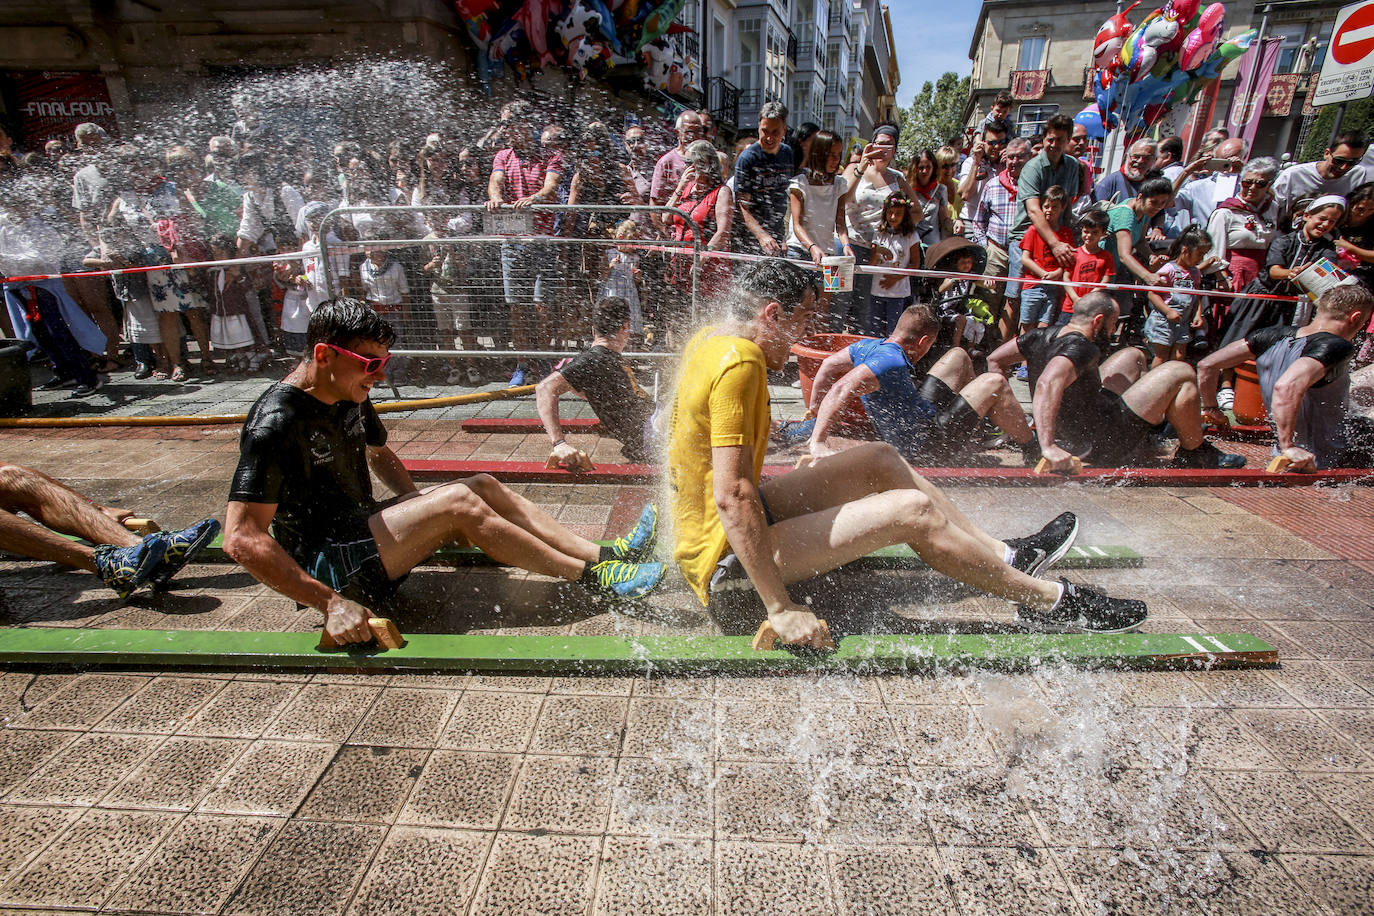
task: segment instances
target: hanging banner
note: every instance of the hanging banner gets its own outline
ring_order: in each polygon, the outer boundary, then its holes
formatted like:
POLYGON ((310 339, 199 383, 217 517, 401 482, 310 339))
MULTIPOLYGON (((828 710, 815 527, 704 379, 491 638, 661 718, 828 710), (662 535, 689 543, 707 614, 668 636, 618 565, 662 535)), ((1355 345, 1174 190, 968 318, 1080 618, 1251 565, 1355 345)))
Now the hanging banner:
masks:
POLYGON ((4 74, 4 93, 9 110, 15 121, 16 139, 24 148, 37 149, 47 140, 55 138, 71 139, 74 128, 82 122, 98 123, 112 136, 118 136, 119 131, 105 78, 95 72, 11 71, 4 74))
POLYGON ((1021 101, 1031 101, 1043 98, 1045 91, 1049 74, 1049 70, 1025 70, 1012 72, 1010 89, 1013 99, 1021 101))
POLYGON ((1266 38, 1258 49, 1253 47, 1242 56, 1234 88, 1234 94, 1226 124, 1232 135, 1243 138, 1248 148, 1252 145, 1259 126, 1260 117, 1279 54, 1281 38, 1266 38))
POLYGON ((1299 74, 1276 74, 1271 77, 1269 88, 1265 101, 1264 114, 1280 117, 1287 117, 1291 112, 1299 84, 1304 77, 1299 74))

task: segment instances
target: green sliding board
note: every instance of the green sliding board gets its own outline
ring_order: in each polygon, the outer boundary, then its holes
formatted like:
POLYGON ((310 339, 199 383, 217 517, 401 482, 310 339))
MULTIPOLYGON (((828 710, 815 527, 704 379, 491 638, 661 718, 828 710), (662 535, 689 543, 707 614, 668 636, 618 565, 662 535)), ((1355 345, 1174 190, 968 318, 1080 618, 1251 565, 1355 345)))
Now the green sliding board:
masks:
POLYGON ((669 636, 631 638, 603 636, 505 636, 412 634, 401 649, 318 650, 318 633, 47 628, 0 629, 0 664, 42 665, 310 669, 437 670, 573 676, 587 674, 697 673, 762 674, 807 671, 871 674, 977 668, 1016 670, 1057 663, 1088 667, 1155 668, 1206 668, 1271 666, 1278 662, 1276 649, 1247 634, 961 635, 848 636, 841 639, 835 652, 752 651, 749 636, 669 636))

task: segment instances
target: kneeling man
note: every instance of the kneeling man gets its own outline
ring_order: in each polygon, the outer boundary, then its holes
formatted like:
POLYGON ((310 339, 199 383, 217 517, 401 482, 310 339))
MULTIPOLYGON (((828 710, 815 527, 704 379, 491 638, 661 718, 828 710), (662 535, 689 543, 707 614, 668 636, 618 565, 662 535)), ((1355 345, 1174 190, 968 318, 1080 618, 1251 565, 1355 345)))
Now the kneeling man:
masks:
POLYGON ((673 556, 702 603, 746 589, 757 596, 782 641, 820 647, 825 638, 815 613, 791 600, 786 586, 826 573, 884 546, 906 543, 936 571, 1018 604, 1021 623, 1036 629, 1085 632, 1123 632, 1137 628, 1147 617, 1143 602, 1115 599, 1083 586, 1034 577, 1065 554, 1077 532, 1077 520, 1066 512, 1035 536, 1002 542, 975 527, 941 491, 923 478, 887 443, 867 443, 815 461, 812 465, 759 483, 771 424, 766 372, 783 368, 791 347, 804 333, 815 305, 815 276, 794 263, 773 259, 752 264, 738 279, 725 323, 703 329, 687 345, 674 406, 668 454, 676 542, 673 556))
POLYGON ((502 563, 580 583, 599 595, 615 598, 642 598, 662 580, 664 564, 649 562, 656 534, 656 509, 647 507, 634 531, 608 548, 573 534, 536 506, 486 474, 418 490, 396 454, 386 446, 387 433, 369 399, 371 388, 383 379, 395 331, 363 302, 342 297, 322 304, 310 318, 303 359, 285 379, 269 388, 253 406, 241 434, 241 456, 230 491, 226 523, 225 551, 257 578, 280 593, 325 614, 325 630, 338 644, 369 641, 369 607, 391 598, 410 571, 445 544, 475 545, 502 563), (369 468, 398 496, 387 502, 374 501, 369 468))
POLYGON ((895 447, 905 460, 918 465, 951 464, 972 451, 980 439, 978 433, 982 418, 988 415, 1022 453, 1026 463, 1032 465, 1040 458, 1038 445, 1020 405, 1005 376, 990 372, 975 376, 968 351, 953 347, 937 360, 917 387, 913 367, 929 352, 942 326, 928 305, 918 303, 904 310, 891 336, 884 340, 863 339, 829 356, 819 369, 811 391, 811 411, 816 417, 809 446, 813 457, 834 453, 826 439, 848 400, 858 395, 880 438, 895 447))

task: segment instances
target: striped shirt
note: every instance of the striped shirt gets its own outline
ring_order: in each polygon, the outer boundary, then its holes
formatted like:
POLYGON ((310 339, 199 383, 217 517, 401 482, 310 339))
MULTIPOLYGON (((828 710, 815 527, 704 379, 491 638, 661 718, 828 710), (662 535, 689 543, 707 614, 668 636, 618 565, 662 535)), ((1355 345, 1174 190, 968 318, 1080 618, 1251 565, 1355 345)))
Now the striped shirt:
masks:
POLYGON ((984 247, 989 241, 1003 248, 1007 248, 1008 238, 1014 219, 1016 208, 1016 194, 1004 187, 1002 183, 994 177, 985 184, 972 223, 973 240, 984 247))

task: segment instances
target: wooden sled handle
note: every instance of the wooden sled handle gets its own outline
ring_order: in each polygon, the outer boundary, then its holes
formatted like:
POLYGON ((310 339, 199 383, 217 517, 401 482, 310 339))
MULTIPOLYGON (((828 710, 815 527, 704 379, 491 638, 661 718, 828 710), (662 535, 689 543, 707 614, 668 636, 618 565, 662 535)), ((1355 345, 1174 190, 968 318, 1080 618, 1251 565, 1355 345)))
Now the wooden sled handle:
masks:
MULTIPOLYGON (((576 455, 577 463, 574 467, 567 467, 564 469, 574 472, 585 471, 589 472, 594 470, 595 466, 586 452, 578 450, 576 455)), ((546 461, 546 470, 554 470, 562 467, 556 454, 551 453, 546 461)))
POLYGON ((1267 472, 1273 474, 1280 474, 1286 472, 1292 464, 1291 459, 1283 455, 1276 455, 1270 459, 1266 467, 1267 472))
MULTIPOLYGON (((381 649, 399 649, 404 645, 405 640, 394 622, 388 618, 373 617, 368 619, 368 625, 374 640, 381 649)), ((325 630, 321 635, 319 647, 323 649, 332 649, 341 647, 325 630)))
MULTIPOLYGON (((752 641, 751 646, 754 651, 771 651, 775 646, 778 637, 770 622, 766 618, 760 625, 752 641)), ((835 650, 835 645, 830 635, 827 623, 824 619, 819 619, 819 623, 825 639, 824 648, 835 650)))
POLYGON ((123 526, 128 530, 133 533, 143 536, 160 531, 160 526, 153 520, 148 518, 128 517, 122 520, 123 526))
MULTIPOLYGON (((1049 459, 1042 457, 1037 463, 1035 467, 1034 472, 1037 476, 1052 472, 1050 470, 1051 463, 1049 459)), ((1081 459, 1074 455, 1071 460, 1071 467, 1066 473, 1071 476, 1077 475, 1082 472, 1083 465, 1081 459)))

